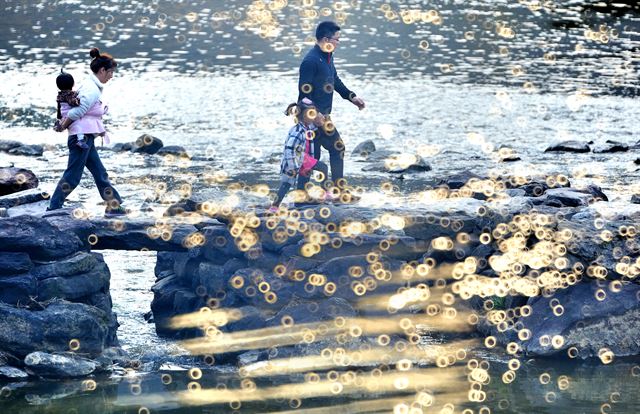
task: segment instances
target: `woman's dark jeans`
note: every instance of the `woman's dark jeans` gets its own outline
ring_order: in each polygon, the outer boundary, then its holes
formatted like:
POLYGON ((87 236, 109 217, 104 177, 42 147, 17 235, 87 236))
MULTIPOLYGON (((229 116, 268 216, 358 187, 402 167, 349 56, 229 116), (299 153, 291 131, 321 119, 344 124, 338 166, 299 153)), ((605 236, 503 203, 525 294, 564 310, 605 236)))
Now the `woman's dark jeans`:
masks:
POLYGON ((86 151, 76 145, 77 139, 76 135, 69 136, 67 144, 69 149, 69 154, 68 165, 60 180, 50 201, 49 209, 53 210, 61 208, 66 198, 79 184, 85 167, 91 172, 102 199, 108 203, 115 199, 121 205, 122 200, 119 194, 109 181, 107 172, 100 159, 94 144, 95 135, 86 133, 85 138, 86 142, 89 147, 86 151))

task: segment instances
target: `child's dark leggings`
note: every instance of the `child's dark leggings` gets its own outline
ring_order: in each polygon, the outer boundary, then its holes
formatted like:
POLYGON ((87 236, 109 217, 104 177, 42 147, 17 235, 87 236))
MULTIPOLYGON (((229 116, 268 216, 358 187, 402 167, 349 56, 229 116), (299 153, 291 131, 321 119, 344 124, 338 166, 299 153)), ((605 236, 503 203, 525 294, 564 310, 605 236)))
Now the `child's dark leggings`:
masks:
MULTIPOLYGON (((282 201, 291 188, 291 184, 288 182, 282 181, 279 188, 275 199, 272 205, 278 207, 282 201)), ((328 169, 327 165, 319 160, 314 167, 312 171, 320 171, 323 175, 323 179, 322 183, 323 187, 327 179, 328 169)), ((299 190, 304 190, 306 185, 310 179, 310 175, 306 176, 298 175, 296 188, 299 190)))

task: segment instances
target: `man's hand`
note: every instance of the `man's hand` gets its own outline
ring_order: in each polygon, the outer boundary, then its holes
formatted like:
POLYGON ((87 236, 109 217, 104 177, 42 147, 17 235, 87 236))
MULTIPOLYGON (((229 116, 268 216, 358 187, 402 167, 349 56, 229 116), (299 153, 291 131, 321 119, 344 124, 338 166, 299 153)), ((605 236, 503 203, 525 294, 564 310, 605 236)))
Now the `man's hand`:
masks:
POLYGON ((365 108, 365 104, 364 100, 359 97, 356 96, 351 99, 351 101, 354 105, 358 107, 359 110, 363 110, 365 108))
POLYGON ((319 127, 323 126, 326 121, 326 119, 324 115, 322 113, 318 112, 316 117, 313 122, 315 125, 319 127))

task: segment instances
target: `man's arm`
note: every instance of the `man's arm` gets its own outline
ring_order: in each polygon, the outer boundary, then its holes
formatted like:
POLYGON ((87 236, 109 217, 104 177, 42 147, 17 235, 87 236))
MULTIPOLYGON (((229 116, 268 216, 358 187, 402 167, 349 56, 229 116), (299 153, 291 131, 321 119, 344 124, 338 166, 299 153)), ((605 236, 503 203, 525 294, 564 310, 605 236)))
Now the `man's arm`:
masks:
POLYGON ((334 66, 334 90, 339 93, 342 98, 351 101, 355 105, 361 110, 364 109, 365 105, 364 101, 360 98, 356 96, 356 94, 347 88, 338 76, 337 72, 334 66))
POLYGON ((313 90, 313 81, 315 77, 317 69, 317 63, 309 59, 304 59, 300 65, 299 74, 299 81, 298 86, 299 92, 298 101, 302 100, 304 97, 311 99, 311 95, 313 90))

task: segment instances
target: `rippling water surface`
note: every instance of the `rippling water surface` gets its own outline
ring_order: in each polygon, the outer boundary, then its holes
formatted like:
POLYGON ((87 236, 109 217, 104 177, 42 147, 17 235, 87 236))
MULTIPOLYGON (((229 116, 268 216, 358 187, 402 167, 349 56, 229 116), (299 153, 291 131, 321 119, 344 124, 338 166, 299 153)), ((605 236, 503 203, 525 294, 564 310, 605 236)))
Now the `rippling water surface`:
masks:
MULTIPOLYGON (((102 96, 110 109, 108 125, 113 142, 130 142, 145 132, 162 139, 165 145, 182 145, 194 158, 190 163, 103 150, 100 155, 129 207, 157 213, 184 195, 184 184, 190 184, 194 193, 223 194, 230 180, 276 187, 281 144, 291 121, 282 115, 283 108, 297 97, 297 67, 312 42, 313 27, 323 18, 336 19, 344 29, 335 64, 343 81, 368 103, 364 112, 337 97, 334 101, 334 119, 349 150, 368 138, 379 148, 400 151, 414 149, 434 167, 431 172, 392 177, 384 173, 363 171, 364 163, 353 155, 346 158, 345 176, 375 197, 383 183, 391 180, 400 198, 434 184, 438 179, 467 169, 481 174, 508 171, 523 174, 551 172, 566 174, 574 185, 600 184, 616 206, 627 203, 631 194, 639 192, 637 151, 612 154, 569 154, 543 153, 551 142, 570 139, 600 143, 610 139, 632 145, 640 139, 640 105, 636 99, 640 18, 636 11, 621 6, 605 13, 590 1, 472 1, 446 0, 385 2, 300 0, 280 1, 34 1, 0 0, 0 138, 46 145, 44 155, 36 159, 0 154, 0 164, 28 167, 38 175, 43 189, 52 191, 66 164, 65 136, 51 131, 56 93, 55 77, 62 66, 81 81, 88 67, 88 48, 95 46, 116 56, 119 69, 102 96), (513 149, 522 161, 501 164, 496 153, 503 146, 513 149), (222 171, 229 181, 216 183, 222 171)), ((633 396, 639 370, 633 362, 620 362, 604 368, 578 364, 563 366, 537 361, 523 368, 516 383, 496 385, 491 407, 498 412, 637 412, 638 400, 633 396), (558 389, 558 376, 569 375, 576 388, 558 389), (552 385, 539 383, 539 374, 551 369, 552 385)), ((154 254, 130 252, 124 262, 111 252, 104 252, 112 273, 112 293, 121 324, 120 337, 124 347, 154 370, 153 363, 185 356, 174 344, 158 339, 143 318, 150 302, 154 254)), ((67 404, 81 412, 134 412, 127 381, 106 381, 90 396, 77 384, 32 384, 16 388, 10 401, 18 412, 38 412, 44 406, 63 412, 67 404)), ((102 208, 91 180, 87 177, 69 199, 98 214, 102 208)), ((153 374, 147 374, 148 394, 186 388, 184 374, 168 388, 153 374)), ((178 409, 180 401, 148 402, 153 411, 178 409)), ((248 410, 281 411, 292 407, 272 401, 248 410)), ((268 198, 246 195, 247 203, 268 205, 268 198)), ((345 412, 365 409, 356 405, 342 407, 345 412)), ((318 401, 310 406, 321 407, 328 404, 318 401)))

